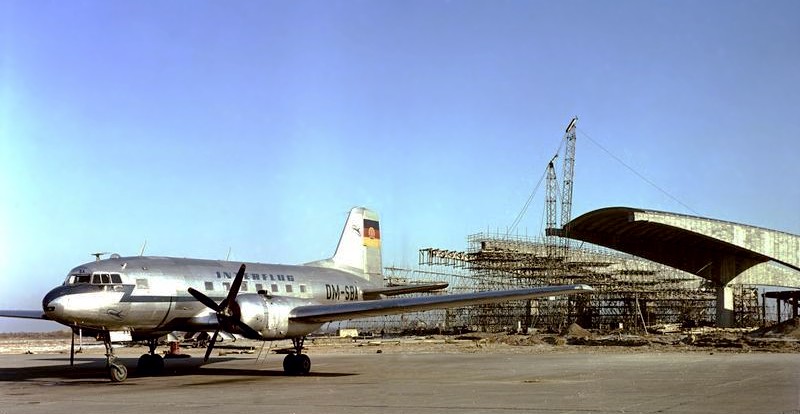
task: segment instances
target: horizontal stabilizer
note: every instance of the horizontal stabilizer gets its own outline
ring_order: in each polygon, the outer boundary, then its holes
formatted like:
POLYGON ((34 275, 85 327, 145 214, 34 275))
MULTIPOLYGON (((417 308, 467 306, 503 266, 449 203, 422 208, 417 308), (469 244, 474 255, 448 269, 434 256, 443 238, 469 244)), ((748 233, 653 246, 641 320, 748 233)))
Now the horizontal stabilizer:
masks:
POLYGON ((363 291, 364 300, 372 300, 379 299, 383 296, 392 296, 404 294, 426 292, 435 290, 439 290, 447 288, 449 284, 445 282, 438 283, 414 284, 409 285, 375 288, 365 288, 363 291))
POLYGON ((39 319, 48 320, 43 311, 39 310, 0 310, 0 317, 24 318, 27 319, 39 319))
POLYGON ((367 317, 379 316, 437 309, 503 302, 513 300, 519 300, 568 294, 590 293, 594 290, 588 285, 563 285, 532 288, 481 292, 451 295, 429 296, 353 302, 329 305, 313 305, 296 307, 290 313, 290 320, 306 323, 321 323, 367 317))

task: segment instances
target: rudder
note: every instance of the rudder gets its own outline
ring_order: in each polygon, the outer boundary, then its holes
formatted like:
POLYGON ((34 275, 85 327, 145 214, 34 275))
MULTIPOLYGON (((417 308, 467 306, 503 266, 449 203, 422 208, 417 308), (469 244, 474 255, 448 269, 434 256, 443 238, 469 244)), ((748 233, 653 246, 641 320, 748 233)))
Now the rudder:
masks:
POLYGON ((364 207, 354 207, 350 211, 338 243, 335 253, 331 259, 311 264, 335 268, 353 273, 364 278, 377 285, 383 285, 381 247, 381 238, 379 220, 377 213, 364 207))

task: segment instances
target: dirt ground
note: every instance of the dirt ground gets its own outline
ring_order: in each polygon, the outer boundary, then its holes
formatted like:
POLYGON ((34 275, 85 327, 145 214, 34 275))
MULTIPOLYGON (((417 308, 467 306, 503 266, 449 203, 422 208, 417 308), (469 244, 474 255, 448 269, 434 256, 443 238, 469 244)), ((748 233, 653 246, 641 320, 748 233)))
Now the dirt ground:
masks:
MULTIPOLYGON (((701 328, 676 332, 652 333, 637 335, 618 333, 604 333, 592 332, 574 324, 570 326, 560 334, 540 334, 473 333, 458 335, 402 336, 343 338, 332 336, 317 336, 309 338, 305 344, 308 353, 392 353, 401 352, 476 353, 501 351, 515 353, 586 352, 755 352, 800 353, 800 319, 792 319, 771 327, 758 329, 735 329, 701 328)), ((12 333, 0 334, 0 354, 36 354, 69 353, 71 339, 69 331, 44 333, 12 333)), ((241 339, 218 343, 214 354, 273 352, 290 346, 290 341, 265 342, 241 339)), ((93 338, 83 337, 82 342, 76 337, 76 349, 85 354, 104 354, 104 346, 93 338)), ((114 348, 118 354, 138 354, 148 349, 142 344, 133 344, 129 346, 114 348)), ((181 352, 192 355, 202 355, 204 349, 192 347, 191 343, 182 343, 181 352)), ((160 350, 166 351, 167 346, 162 346, 160 350)))

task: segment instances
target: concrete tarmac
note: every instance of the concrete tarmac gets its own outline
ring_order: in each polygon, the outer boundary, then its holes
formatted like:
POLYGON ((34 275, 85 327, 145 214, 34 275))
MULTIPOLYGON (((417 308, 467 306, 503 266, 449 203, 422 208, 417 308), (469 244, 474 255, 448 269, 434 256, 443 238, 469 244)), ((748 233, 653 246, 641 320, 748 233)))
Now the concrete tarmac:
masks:
POLYGON ((257 361, 254 355, 212 357, 210 364, 202 365, 199 358, 167 360, 163 375, 142 378, 135 373, 136 358, 125 354, 122 360, 130 370, 129 380, 115 385, 106 379, 104 356, 97 355, 79 356, 73 369, 69 367, 66 355, 0 355, 0 414, 95 413, 138 414, 152 412, 207 414, 236 413, 568 413, 800 413, 800 357, 796 354, 692 352, 688 353, 562 352, 532 354, 502 353, 366 353, 312 354, 312 374, 302 377, 284 377, 279 354, 257 361))

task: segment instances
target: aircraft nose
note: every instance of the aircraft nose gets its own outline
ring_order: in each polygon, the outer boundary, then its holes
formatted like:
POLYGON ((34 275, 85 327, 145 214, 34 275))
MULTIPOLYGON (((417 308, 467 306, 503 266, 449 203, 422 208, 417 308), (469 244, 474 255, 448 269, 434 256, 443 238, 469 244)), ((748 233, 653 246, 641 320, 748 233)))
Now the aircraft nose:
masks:
POLYGON ((49 317, 58 316, 64 309, 63 303, 65 295, 69 293, 64 287, 57 287, 46 294, 42 301, 42 306, 45 313, 49 317))
POLYGON ((76 312, 79 312, 84 306, 80 297, 83 294, 97 292, 100 286, 87 284, 77 284, 75 285, 66 285, 56 287, 46 294, 42 301, 42 305, 45 315, 52 320, 67 324, 73 323, 76 317, 76 312))

